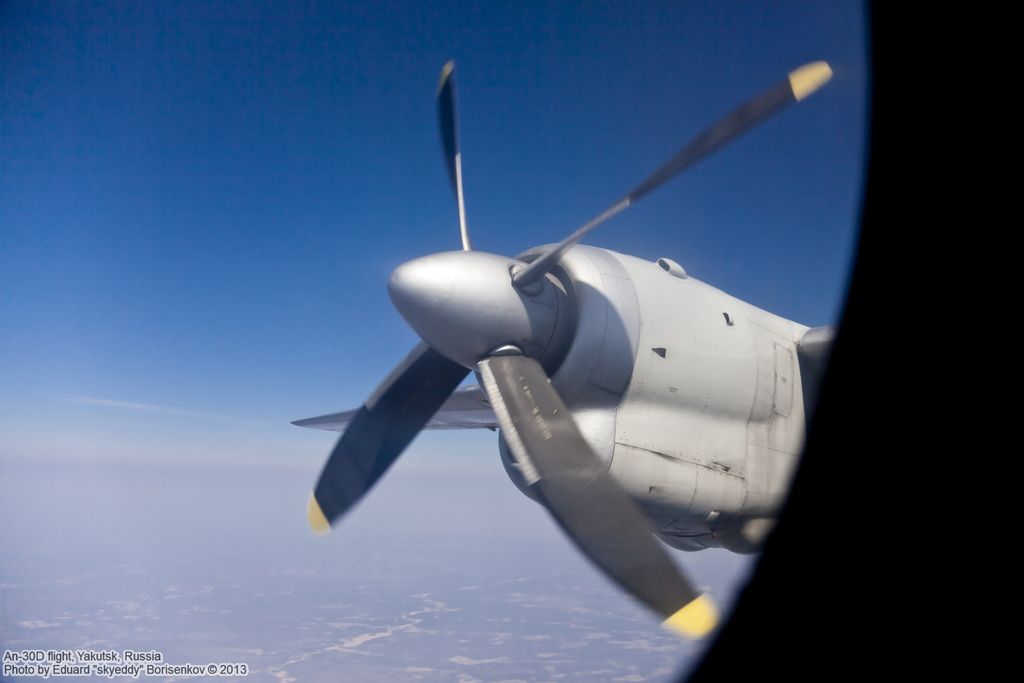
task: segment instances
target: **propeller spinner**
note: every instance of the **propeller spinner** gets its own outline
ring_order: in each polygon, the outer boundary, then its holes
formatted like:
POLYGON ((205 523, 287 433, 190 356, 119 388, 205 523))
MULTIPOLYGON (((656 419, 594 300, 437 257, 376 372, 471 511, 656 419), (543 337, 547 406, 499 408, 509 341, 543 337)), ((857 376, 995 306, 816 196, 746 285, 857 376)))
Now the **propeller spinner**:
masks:
POLYGON ((551 384, 541 362, 558 333, 565 293, 550 272, 561 256, 588 232, 787 105, 805 98, 830 80, 832 72, 826 62, 815 62, 791 72, 786 80, 745 103, 700 133, 626 196, 528 264, 501 255, 472 251, 466 223, 455 109, 454 61, 443 68, 437 97, 441 135, 446 164, 457 203, 463 251, 444 252, 415 259, 396 268, 388 284, 389 295, 402 316, 423 340, 366 401, 335 446, 309 501, 308 518, 314 530, 323 534, 375 484, 472 369, 477 370, 506 442, 528 484, 566 535, 602 572, 665 620, 665 625, 687 636, 700 637, 713 630, 717 620, 715 607, 679 569, 655 537, 645 517, 609 473, 607 466, 586 443, 569 411, 551 384))

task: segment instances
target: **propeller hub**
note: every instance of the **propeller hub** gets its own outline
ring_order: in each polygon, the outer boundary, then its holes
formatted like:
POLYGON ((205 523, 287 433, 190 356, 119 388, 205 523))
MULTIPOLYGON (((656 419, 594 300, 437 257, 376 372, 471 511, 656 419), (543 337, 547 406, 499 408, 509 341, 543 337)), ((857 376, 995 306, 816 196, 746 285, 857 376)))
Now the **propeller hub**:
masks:
POLYGON ((452 251, 425 256, 402 264, 392 273, 388 285, 390 297, 401 315, 422 339, 444 356, 468 368, 475 368, 477 362, 500 347, 510 345, 517 347, 527 356, 540 359, 552 345, 559 318, 559 308, 566 305, 565 291, 553 276, 547 277, 539 288, 521 291, 512 285, 511 271, 519 262, 508 257, 477 251, 452 251))

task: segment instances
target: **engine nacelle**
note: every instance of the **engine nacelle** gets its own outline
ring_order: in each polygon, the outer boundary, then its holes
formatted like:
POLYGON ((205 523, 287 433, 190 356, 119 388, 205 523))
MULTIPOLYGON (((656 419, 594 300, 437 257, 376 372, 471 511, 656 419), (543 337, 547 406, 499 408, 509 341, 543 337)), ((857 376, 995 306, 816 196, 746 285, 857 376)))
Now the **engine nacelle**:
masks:
MULTIPOLYGON (((584 438, 652 523, 654 531, 670 545, 685 550, 722 546, 736 552, 753 552, 759 546, 785 494, 802 447, 805 423, 796 343, 808 328, 757 308, 689 276, 665 259, 655 263, 579 244, 564 255, 553 273, 562 284, 575 317, 567 350, 551 376, 551 383, 569 408, 584 438)), ((520 490, 534 500, 504 442, 498 446, 506 472, 520 490)), ((540 246, 518 257, 527 262, 546 249, 540 246)))
MULTIPOLYGON (((582 435, 597 455, 610 465, 615 450, 615 415, 632 375, 639 336, 639 303, 626 271, 612 253, 605 250, 579 245, 563 256, 553 274, 563 286, 568 303, 559 312, 570 312, 575 317, 571 325, 560 325, 560 329, 572 329, 571 337, 563 338, 557 352, 560 361, 555 365, 545 364, 553 386, 570 409, 582 435)), ((510 479, 527 496, 536 501, 536 495, 526 484, 513 457, 499 433, 499 451, 502 463, 510 479)), ((517 257, 528 262, 547 249, 542 245, 517 257)))

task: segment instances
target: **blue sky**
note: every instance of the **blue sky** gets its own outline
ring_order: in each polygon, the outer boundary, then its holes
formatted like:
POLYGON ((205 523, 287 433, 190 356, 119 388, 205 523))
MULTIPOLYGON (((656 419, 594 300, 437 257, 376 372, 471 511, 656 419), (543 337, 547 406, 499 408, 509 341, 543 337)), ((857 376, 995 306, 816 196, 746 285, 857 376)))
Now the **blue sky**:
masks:
MULTIPOLYGON (((836 72, 828 88, 790 109, 593 233, 586 242, 647 258, 673 257, 692 275, 775 313, 812 325, 836 321, 854 245, 863 161, 867 77, 861 3, 537 3, 505 7, 500 3, 207 3, 201 2, 0 4, 0 455, 308 461, 311 484, 333 438, 288 425, 289 420, 357 405, 417 340, 387 299, 386 277, 398 264, 422 254, 458 248, 457 220, 440 153, 433 96, 441 65, 456 58, 464 174, 470 228, 476 248, 511 255, 535 244, 556 241, 619 197, 701 127, 804 62, 826 58, 836 72)), ((424 435, 430 450, 497 458, 493 434, 424 435)))

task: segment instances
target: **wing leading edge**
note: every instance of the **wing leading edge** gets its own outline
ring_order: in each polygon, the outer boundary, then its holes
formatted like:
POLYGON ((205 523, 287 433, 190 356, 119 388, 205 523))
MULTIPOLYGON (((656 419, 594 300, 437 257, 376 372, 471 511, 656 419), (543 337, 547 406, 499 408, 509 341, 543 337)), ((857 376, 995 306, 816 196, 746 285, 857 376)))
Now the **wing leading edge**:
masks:
MULTIPOLYGON (((470 429, 488 428, 493 430, 498 427, 497 419, 482 390, 477 386, 468 386, 456 390, 441 407, 424 428, 431 430, 470 429)), ((339 432, 343 432, 359 409, 355 409, 293 421, 296 426, 339 432)))

